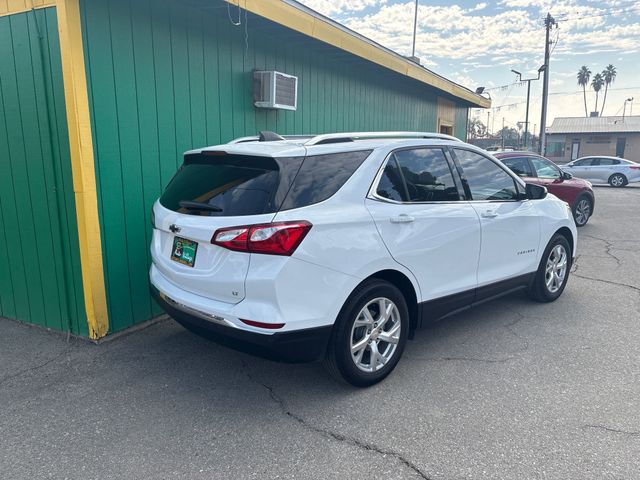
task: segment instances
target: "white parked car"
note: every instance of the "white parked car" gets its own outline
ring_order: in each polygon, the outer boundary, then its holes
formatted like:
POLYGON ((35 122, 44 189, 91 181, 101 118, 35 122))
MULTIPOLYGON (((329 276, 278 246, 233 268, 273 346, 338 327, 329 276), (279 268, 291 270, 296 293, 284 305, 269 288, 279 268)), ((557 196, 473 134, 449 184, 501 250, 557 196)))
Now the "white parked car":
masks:
POLYGON ((640 164, 627 160, 615 157, 601 156, 591 156, 580 158, 560 167, 564 170, 570 173, 575 177, 585 179, 598 184, 603 184, 607 183, 614 187, 623 187, 630 183, 640 182, 640 164))
POLYGON ((398 363, 408 338, 424 323, 518 289, 526 289, 535 301, 555 301, 565 289, 576 247, 576 229, 570 207, 540 186, 526 183, 483 150, 442 134, 388 133, 336 134, 284 139, 270 132, 258 138, 186 152, 184 163, 153 208, 152 265, 150 271, 151 288, 158 302, 173 318, 191 330, 235 348, 288 361, 324 360, 332 373, 356 386, 367 386, 382 380, 398 363))

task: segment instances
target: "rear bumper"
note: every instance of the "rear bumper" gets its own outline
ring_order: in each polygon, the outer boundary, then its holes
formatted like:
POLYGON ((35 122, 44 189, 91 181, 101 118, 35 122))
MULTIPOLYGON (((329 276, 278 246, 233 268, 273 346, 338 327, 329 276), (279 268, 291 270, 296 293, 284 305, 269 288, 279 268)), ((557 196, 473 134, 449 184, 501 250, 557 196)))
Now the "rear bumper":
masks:
POLYGON ((284 332, 278 332, 267 334, 262 334, 212 322, 195 315, 184 309, 179 308, 176 304, 166 301, 160 294, 159 290, 152 285, 151 290, 152 295, 161 308, 175 320, 189 330, 208 339, 225 346, 264 358, 291 363, 302 363, 320 360, 324 357, 332 329, 332 325, 284 332))

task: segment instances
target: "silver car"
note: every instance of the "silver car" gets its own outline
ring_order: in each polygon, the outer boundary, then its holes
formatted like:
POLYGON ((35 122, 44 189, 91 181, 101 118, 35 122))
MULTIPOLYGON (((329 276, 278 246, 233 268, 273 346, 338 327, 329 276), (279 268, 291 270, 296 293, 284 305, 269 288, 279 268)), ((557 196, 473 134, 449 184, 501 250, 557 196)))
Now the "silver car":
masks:
POLYGON ((615 157, 603 156, 591 156, 580 158, 560 167, 576 177, 588 180, 594 183, 607 183, 614 187, 623 187, 630 183, 636 182, 640 182, 640 164, 627 160, 615 157))

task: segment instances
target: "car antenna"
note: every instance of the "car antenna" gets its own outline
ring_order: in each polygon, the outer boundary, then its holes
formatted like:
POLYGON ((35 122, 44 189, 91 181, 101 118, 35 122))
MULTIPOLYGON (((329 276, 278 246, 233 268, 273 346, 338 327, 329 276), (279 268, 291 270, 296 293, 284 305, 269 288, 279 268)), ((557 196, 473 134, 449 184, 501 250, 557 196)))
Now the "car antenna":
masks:
POLYGON ((270 131, 260 131, 259 134, 259 142, 280 141, 285 140, 285 138, 274 132, 270 131))

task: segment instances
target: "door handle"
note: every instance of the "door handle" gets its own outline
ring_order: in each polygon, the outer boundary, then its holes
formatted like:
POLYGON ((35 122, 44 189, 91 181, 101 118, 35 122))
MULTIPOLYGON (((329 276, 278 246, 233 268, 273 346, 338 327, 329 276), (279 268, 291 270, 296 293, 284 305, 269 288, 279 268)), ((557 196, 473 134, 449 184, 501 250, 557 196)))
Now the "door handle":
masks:
POLYGON ((481 216, 484 218, 494 218, 498 216, 498 214, 493 210, 482 211, 481 216))
POLYGON ((390 219, 391 223, 410 223, 414 221, 415 219, 414 217, 406 214, 401 214, 393 218, 392 216, 390 219))

